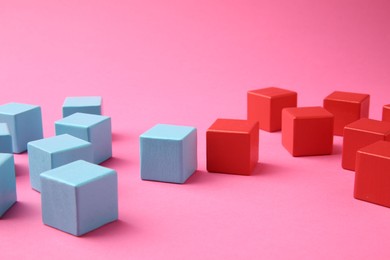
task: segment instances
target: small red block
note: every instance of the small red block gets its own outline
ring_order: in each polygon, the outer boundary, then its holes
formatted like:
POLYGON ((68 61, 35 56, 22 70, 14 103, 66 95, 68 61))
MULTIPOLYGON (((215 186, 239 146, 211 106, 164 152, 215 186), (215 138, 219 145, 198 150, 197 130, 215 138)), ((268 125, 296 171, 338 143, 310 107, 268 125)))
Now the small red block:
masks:
POLYGON ((354 198, 389 207, 390 207, 390 142, 384 141, 379 141, 360 149, 357 153, 356 160, 356 170, 354 192, 354 198))
POLYGON ((382 121, 385 121, 390 122, 390 104, 383 106, 382 117, 382 121))
POLYGON ((323 107, 334 115, 334 135, 343 136, 343 131, 345 126, 361 118, 368 118, 369 112, 370 97, 368 94, 364 94, 347 92, 336 91, 324 98, 323 107))
POLYGON ((260 129, 270 132, 278 131, 281 130, 281 114, 283 108, 292 107, 297 107, 297 93, 293 91, 288 90, 275 87, 266 88, 248 91, 247 96, 247 111, 248 119, 251 120, 259 121, 259 125, 260 129))
POLYGON ((210 172, 215 172, 235 174, 246 175, 250 175, 258 161, 259 135, 259 129, 257 121, 227 119, 217 119, 210 127, 207 131, 206 135, 207 157, 207 170, 210 172))
POLYGON ((333 115, 322 107, 302 107, 298 108, 287 108, 282 111, 282 145, 294 156, 299 156, 322 155, 331 154, 333 146, 333 115))
POLYGON ((344 130, 343 146, 342 159, 342 168, 349 170, 355 170, 356 154, 359 149, 366 146, 381 140, 390 141, 390 122, 385 122, 364 118, 363 118, 346 126, 344 130))

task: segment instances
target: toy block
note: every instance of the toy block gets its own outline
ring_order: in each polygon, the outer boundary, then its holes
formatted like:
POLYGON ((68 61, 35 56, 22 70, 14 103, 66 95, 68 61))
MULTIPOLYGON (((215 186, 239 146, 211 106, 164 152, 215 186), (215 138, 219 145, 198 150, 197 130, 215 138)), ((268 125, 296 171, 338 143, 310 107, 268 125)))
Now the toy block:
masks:
POLYGON ((197 170, 197 132, 196 128, 187 126, 182 126, 162 124, 157 124, 140 136, 141 171, 141 179, 182 184, 197 170))
POLYGON ((118 219, 118 193, 117 174, 114 170, 107 168, 81 160, 79 160, 45 172, 40 175, 42 190, 41 195, 43 223, 47 225, 71 234, 76 236, 80 236, 118 219))
POLYGON ((66 117, 74 113, 80 112, 81 113, 85 113, 92 114, 101 115, 102 109, 102 98, 99 96, 85 96, 83 97, 67 97, 64 102, 63 105, 62 109, 63 113, 63 117, 66 117))
POLYGON ((390 104, 388 105, 383 106, 382 115, 382 121, 385 121, 390 122, 390 104))
POLYGON ((247 96, 247 112, 248 120, 259 121, 259 125, 260 129, 270 132, 278 131, 281 130, 281 116, 283 108, 292 107, 297 107, 297 93, 293 91, 288 90, 275 87, 270 87, 266 88, 248 91, 247 96))
POLYGON ((364 94, 347 92, 335 91, 326 97, 323 102, 323 107, 334 115, 334 135, 343 136, 344 127, 349 124, 361 118, 368 118, 369 112, 370 97, 368 94, 364 94))
POLYGON ((85 160, 93 163, 93 152, 91 143, 67 134, 52 137, 34 141, 28 143, 28 155, 30 175, 30 180, 32 188, 40 192, 41 190, 41 185, 39 175, 43 172, 77 160, 85 160))
POLYGON ((380 121, 364 118, 363 118, 346 126, 344 130, 343 146, 342 157, 342 168, 349 170, 355 170, 356 154, 359 149, 378 141, 382 140, 386 141, 390 141, 390 122, 386 122, 380 121))
POLYGON ((388 207, 390 207, 390 142, 384 141, 379 141, 359 149, 356 156, 356 169, 354 191, 354 198, 377 204, 388 207))
POLYGON ((325 155, 331 154, 333 149, 333 122, 334 116, 322 107, 301 107, 297 108, 287 108, 282 111, 282 145, 294 156, 302 156, 325 155))
POLYGON ((8 127, 6 123, 0 123, 0 153, 13 153, 12 144, 12 138, 8 127))
POLYGON ((243 175, 250 175, 254 169, 258 162, 259 138, 259 121, 228 119, 217 119, 208 129, 206 133, 207 159, 207 171, 212 172, 243 175))
POLYGON ((14 159, 12 154, 0 153, 0 217, 2 217, 5 212, 15 203, 17 198, 16 191, 16 185, 15 172, 14 159))
POLYGON ((27 150, 27 143, 31 141, 37 140, 43 138, 42 120, 41 109, 39 106, 25 104, 15 103, 9 103, 0 106, 0 123, 7 123, 12 139, 12 145, 14 153, 21 153, 27 150))
POLYGON ((89 142, 92 144, 93 152, 93 163, 99 164, 108 159, 112 157, 112 141, 111 122, 111 118, 106 116, 89 114, 83 113, 75 113, 71 115, 55 122, 56 135, 69 134, 89 142))

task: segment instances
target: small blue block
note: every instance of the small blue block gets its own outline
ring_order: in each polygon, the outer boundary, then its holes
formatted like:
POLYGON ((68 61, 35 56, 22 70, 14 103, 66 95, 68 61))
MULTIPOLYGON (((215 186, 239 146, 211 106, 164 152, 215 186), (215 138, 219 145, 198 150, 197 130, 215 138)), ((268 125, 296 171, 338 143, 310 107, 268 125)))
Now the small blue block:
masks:
POLYGON ((31 141, 37 140, 43 138, 42 120, 41 109, 39 106, 25 104, 15 103, 9 103, 0 106, 0 123, 7 123, 12 139, 13 153, 21 153, 27 150, 27 143, 31 141))
POLYGON ((76 236, 80 236, 103 225, 118 219, 118 199, 117 174, 114 170, 80 160, 45 172, 40 175, 42 188, 41 194, 43 223, 45 224, 76 236))
POLYGON ((78 112, 92 114, 101 115, 102 105, 102 98, 99 96, 86 96, 82 97, 67 97, 64 102, 62 110, 63 110, 63 117, 66 117, 74 113, 78 112))
POLYGON ((6 123, 0 123, 0 153, 13 153, 12 144, 12 138, 8 127, 6 123))
POLYGON ((104 161, 112 157, 112 141, 111 122, 111 118, 106 116, 81 113, 76 113, 55 122, 55 129, 57 135, 64 134, 69 134, 81 139, 82 139, 91 143, 93 148, 94 156, 93 163, 99 164, 104 161))
POLYGON ((16 187, 15 172, 14 159, 12 154, 8 154, 0 153, 0 217, 2 217, 5 212, 16 202, 16 187))
POLYGON ((196 128, 193 127, 158 124, 147 131, 140 136, 141 171, 141 178, 144 180, 149 180, 176 183, 183 183, 197 170, 197 133, 196 128))
POLYGON ((78 160, 85 160, 93 163, 93 152, 91 143, 88 142, 70 135, 64 134, 65 135, 60 135, 35 141, 28 143, 28 154, 30 174, 30 180, 32 188, 38 191, 41 190, 39 175, 43 172, 69 163, 78 160))

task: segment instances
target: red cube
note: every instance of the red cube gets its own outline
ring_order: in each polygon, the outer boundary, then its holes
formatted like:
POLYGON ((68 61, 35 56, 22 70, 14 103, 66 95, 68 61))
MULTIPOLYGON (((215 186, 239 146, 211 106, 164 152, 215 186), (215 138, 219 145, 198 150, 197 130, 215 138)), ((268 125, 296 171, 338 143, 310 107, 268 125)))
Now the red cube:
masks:
POLYGON ((333 115, 322 107, 302 107, 298 108, 285 108, 282 113, 282 145, 294 156, 326 155, 332 153, 333 143, 333 115))
POLYGON ((385 122, 364 118, 363 118, 346 126, 344 130, 343 146, 342 157, 342 168, 349 170, 355 170, 356 154, 359 149, 378 141, 382 140, 389 141, 390 139, 390 122, 385 122))
POLYGON ((383 108, 382 115, 382 121, 385 121, 390 122, 390 103, 389 105, 385 105, 383 108))
POLYGON ((334 134, 339 136, 343 136, 343 131, 345 126, 361 118, 368 118, 369 112, 370 95, 366 94, 336 91, 324 98, 323 107, 334 115, 334 134))
POLYGON ((283 108, 292 107, 297 107, 297 93, 293 91, 288 90, 275 87, 266 88, 248 91, 247 96, 247 112, 248 120, 252 120, 259 121, 259 125, 260 129, 270 132, 278 131, 281 130, 281 114, 283 108))
POLYGON ((356 158, 356 169, 354 191, 354 198, 377 204, 388 207, 390 207, 390 142, 384 141, 379 141, 358 150, 356 158))
POLYGON ((257 121, 226 119, 217 119, 210 127, 207 131, 206 135, 207 157, 207 170, 210 172, 215 172, 244 175, 250 175, 258 161, 259 135, 259 129, 257 121))

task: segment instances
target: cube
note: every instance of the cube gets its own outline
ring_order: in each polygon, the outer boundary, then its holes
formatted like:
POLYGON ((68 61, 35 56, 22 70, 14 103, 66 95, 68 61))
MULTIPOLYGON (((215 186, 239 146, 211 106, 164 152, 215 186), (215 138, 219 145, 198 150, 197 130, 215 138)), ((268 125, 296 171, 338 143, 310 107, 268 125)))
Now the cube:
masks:
POLYGON ((8 127, 6 123, 0 123, 0 153, 13 153, 12 144, 12 138, 8 127))
POLYGON ((30 176, 30 180, 32 188, 39 192, 41 191, 41 185, 39 175, 43 172, 63 165, 78 160, 85 160, 93 163, 93 152, 91 143, 67 134, 64 134, 44 139, 33 141, 28 144, 28 155, 30 176))
POLYGON ((5 212, 15 203, 17 198, 16 191, 16 185, 15 172, 14 159, 12 154, 0 153, 0 217, 2 217, 5 212))
POLYGON ((56 135, 67 134, 71 135, 89 142, 92 144, 93 152, 93 163, 99 164, 108 159, 112 157, 112 141, 111 122, 111 118, 106 116, 89 114, 83 113, 75 113, 71 115, 55 122, 56 135))
POLYGON ((66 117, 72 114, 77 112, 101 115, 102 111, 102 98, 99 96, 84 96, 80 97, 67 97, 64 102, 63 105, 62 109, 63 113, 63 117, 66 117))
POLYGON ((117 174, 114 170, 90 163, 82 160, 79 160, 45 172, 40 175, 42 190, 41 195, 43 223, 47 225, 71 234, 76 236, 80 236, 95 229, 118 219, 118 193, 117 174))
POLYGON ((259 138, 259 125, 258 121, 231 119, 217 119, 208 129, 206 133, 207 159, 207 170, 211 172, 244 175, 250 175, 253 171, 258 162, 259 138))
POLYGON ((388 207, 390 207, 390 142, 384 141, 379 141, 364 147, 358 150, 356 158, 356 169, 354 191, 354 198, 388 207))
POLYGON ((390 122, 390 104, 383 106, 382 115, 382 121, 385 121, 390 122))
POLYGON ((157 124, 140 136, 141 177, 142 180, 148 180, 164 182, 177 183, 181 184, 186 182, 186 180, 197 170, 197 131, 195 127, 161 124, 157 124))
POLYGON ((368 118, 369 113, 370 95, 366 94, 347 92, 335 91, 326 97, 323 102, 323 107, 334 115, 334 135, 343 136, 344 127, 349 124, 361 118, 368 118))
POLYGON ((31 141, 43 138, 42 117, 41 113, 41 109, 39 106, 17 103, 9 103, 0 106, 0 123, 7 123, 12 139, 12 145, 14 153, 21 153, 27 150, 27 143, 31 141))
POLYGON ((346 126, 344 130, 343 146, 342 157, 342 168, 349 170, 355 170, 356 154, 359 149, 364 147, 373 143, 381 140, 390 141, 390 122, 386 122, 364 118, 363 118, 346 126))
POLYGON ((283 108, 292 107, 297 107, 297 93, 293 91, 288 90, 275 87, 270 87, 266 88, 248 91, 247 96, 247 116, 248 120, 259 121, 259 125, 260 129, 270 132, 278 131, 281 130, 281 116, 283 108))
POLYGON ((331 154, 333 149, 333 115, 322 107, 301 107, 297 108, 287 108, 282 111, 282 145, 294 156, 303 156, 324 155, 331 154))

